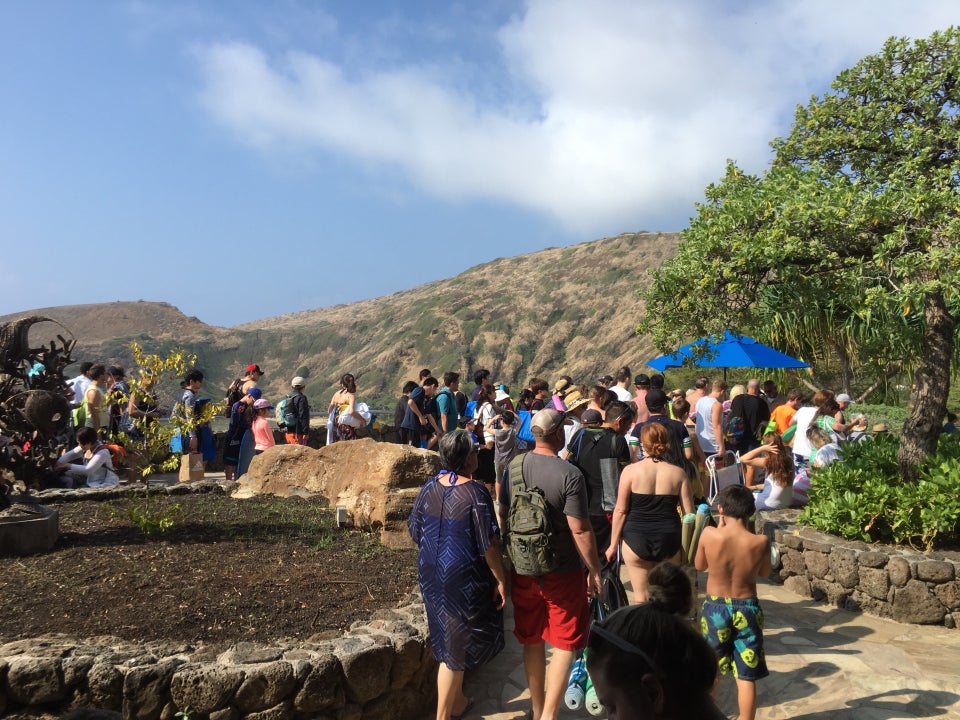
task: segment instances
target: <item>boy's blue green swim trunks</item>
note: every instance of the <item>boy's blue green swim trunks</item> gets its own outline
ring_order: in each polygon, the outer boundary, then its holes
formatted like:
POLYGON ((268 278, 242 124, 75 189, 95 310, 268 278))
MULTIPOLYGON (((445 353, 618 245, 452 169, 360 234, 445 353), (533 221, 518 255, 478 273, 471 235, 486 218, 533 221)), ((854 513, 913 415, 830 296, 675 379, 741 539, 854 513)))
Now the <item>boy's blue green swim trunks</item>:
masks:
POLYGON ((720 673, 725 674, 732 672, 734 678, 753 681, 769 676, 763 646, 763 613, 758 598, 729 598, 707 595, 702 608, 701 631, 703 636, 718 654, 720 673))

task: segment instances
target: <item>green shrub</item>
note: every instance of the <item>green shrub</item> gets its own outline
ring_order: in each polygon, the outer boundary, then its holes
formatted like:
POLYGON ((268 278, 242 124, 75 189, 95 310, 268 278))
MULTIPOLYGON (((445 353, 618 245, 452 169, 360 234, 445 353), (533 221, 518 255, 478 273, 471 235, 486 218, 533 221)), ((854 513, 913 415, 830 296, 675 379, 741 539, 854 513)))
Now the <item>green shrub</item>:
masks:
POLYGON ((146 535, 161 534, 172 528, 181 513, 181 506, 177 504, 169 504, 161 501, 155 496, 148 496, 132 501, 125 512, 113 510, 112 514, 117 517, 125 517, 133 523, 146 535))
POLYGON ((809 504, 798 518, 800 522, 825 532, 849 539, 910 545, 928 550, 938 547, 954 547, 960 544, 960 434, 942 435, 937 450, 922 466, 919 481, 915 484, 903 482, 897 465, 898 437, 879 436, 867 442, 846 445, 843 449, 843 461, 814 471, 809 504))
POLYGON ((869 427, 879 423, 885 423, 893 434, 899 435, 910 410, 901 406, 881 404, 874 405, 870 404, 853 404, 844 412, 848 418, 855 414, 862 413, 866 416, 869 427))

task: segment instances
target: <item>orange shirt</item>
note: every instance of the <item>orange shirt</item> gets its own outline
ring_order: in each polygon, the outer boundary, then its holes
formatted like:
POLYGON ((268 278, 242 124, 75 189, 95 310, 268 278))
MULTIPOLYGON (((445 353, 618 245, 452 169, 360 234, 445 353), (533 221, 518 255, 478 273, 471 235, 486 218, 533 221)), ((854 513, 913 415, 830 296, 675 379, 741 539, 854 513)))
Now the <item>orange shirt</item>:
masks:
POLYGON ((783 434, 791 424, 791 420, 797 409, 785 404, 775 407, 771 412, 771 420, 776 422, 778 433, 783 434))

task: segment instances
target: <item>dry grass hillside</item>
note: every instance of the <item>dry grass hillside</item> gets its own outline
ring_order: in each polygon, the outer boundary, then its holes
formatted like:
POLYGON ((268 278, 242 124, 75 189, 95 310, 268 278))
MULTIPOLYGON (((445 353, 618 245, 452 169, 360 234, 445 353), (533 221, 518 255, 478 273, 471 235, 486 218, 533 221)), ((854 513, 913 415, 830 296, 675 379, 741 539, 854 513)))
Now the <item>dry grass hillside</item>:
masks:
POLYGON ((225 330, 208 326, 164 303, 135 302, 48 308, 0 318, 1 322, 26 314, 44 314, 65 324, 81 341, 79 357, 90 355, 108 360, 129 361, 128 342, 136 338, 149 349, 163 350, 177 344, 198 355, 198 363, 211 377, 206 389, 213 397, 248 362, 259 362, 267 373, 266 386, 275 393, 285 392, 286 383, 295 373, 308 376, 308 394, 317 406, 329 398, 336 378, 345 371, 356 374, 361 395, 379 405, 391 402, 404 380, 414 378, 419 367, 429 367, 438 375, 451 368, 470 376, 479 366, 489 368, 497 379, 518 386, 534 375, 550 379, 564 372, 585 383, 626 363, 638 370, 654 353, 648 341, 633 332, 643 310, 638 291, 648 287, 648 270, 675 255, 679 238, 675 233, 636 233, 484 263, 455 276, 380 298, 271 318, 225 330))

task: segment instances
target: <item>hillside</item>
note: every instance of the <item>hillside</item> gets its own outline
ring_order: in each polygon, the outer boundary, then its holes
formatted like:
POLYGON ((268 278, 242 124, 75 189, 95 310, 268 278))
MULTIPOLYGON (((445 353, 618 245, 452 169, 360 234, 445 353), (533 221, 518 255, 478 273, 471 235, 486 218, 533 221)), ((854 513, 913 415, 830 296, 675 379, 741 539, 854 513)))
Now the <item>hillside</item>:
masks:
POLYGON ((654 353, 648 341, 633 332, 643 310, 638 291, 648 287, 648 270, 676 254, 677 233, 637 233, 497 260, 473 267, 457 276, 379 298, 271 318, 227 329, 209 326, 165 303, 129 302, 49 308, 0 317, 0 323, 29 313, 49 316, 65 324, 79 340, 77 359, 95 358, 129 363, 128 341, 135 338, 148 349, 162 351, 177 344, 198 355, 198 364, 208 375, 207 394, 219 399, 220 389, 249 362, 258 362, 267 373, 263 385, 278 396, 295 373, 308 376, 308 394, 318 408, 331 396, 337 376, 348 371, 356 375, 361 395, 378 406, 391 406, 401 384, 425 366, 438 375, 448 369, 460 370, 467 379, 478 366, 490 369, 495 378, 516 386, 537 375, 550 380, 563 372, 587 383, 625 363, 638 370, 654 353))

